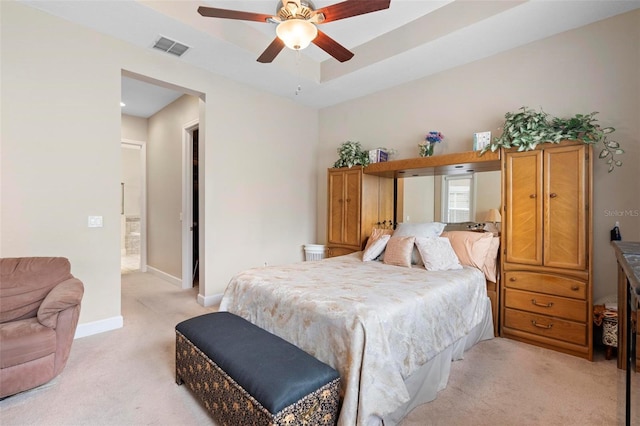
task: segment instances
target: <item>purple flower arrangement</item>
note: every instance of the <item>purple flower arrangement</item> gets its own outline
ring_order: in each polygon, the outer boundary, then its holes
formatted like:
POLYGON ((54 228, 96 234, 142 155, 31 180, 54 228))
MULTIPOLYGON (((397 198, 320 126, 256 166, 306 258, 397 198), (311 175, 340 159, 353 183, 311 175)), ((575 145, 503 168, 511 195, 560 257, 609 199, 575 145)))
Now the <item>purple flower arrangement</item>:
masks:
POLYGON ((441 142, 444 138, 444 136, 441 132, 435 131, 431 131, 426 134, 424 142, 423 142, 418 145, 419 147, 419 153, 420 157, 429 157, 433 155, 434 149, 434 145, 441 142))
POLYGON ((439 143, 444 139, 444 135, 440 132, 436 131, 431 131, 425 136, 425 141, 431 143, 439 143))

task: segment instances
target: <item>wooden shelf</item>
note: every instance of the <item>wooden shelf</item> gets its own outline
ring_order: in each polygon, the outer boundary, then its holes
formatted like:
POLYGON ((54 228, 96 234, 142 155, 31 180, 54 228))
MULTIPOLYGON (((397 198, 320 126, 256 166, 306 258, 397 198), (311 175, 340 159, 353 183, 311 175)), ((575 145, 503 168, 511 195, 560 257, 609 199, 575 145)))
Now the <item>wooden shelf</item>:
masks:
POLYGON ((391 178, 398 178, 418 176, 449 175, 488 171, 498 171, 501 169, 500 162, 500 151, 494 152, 489 151, 481 155, 479 151, 469 151, 466 152, 405 159, 371 164, 363 169, 364 174, 368 174, 391 178))

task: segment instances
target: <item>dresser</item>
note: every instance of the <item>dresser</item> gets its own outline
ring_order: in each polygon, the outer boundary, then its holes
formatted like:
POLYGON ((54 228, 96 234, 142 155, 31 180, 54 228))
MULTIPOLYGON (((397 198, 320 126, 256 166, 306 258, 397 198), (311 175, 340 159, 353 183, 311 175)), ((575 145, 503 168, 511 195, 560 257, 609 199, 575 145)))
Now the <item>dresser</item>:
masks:
POLYGON ((593 358, 592 331, 592 244, 591 238, 592 220, 591 204, 592 184, 591 147, 580 142, 566 141, 559 144, 541 144, 536 150, 519 152, 508 150, 504 151, 502 167, 503 179, 502 204, 502 258, 501 336, 510 338, 589 359, 593 358))
POLYGON ((328 169, 328 202, 327 253, 329 257, 339 256, 362 250, 364 244, 374 226, 391 226, 393 219, 393 202, 394 192, 393 179, 364 174, 362 167, 356 166, 351 168, 334 168, 328 169))

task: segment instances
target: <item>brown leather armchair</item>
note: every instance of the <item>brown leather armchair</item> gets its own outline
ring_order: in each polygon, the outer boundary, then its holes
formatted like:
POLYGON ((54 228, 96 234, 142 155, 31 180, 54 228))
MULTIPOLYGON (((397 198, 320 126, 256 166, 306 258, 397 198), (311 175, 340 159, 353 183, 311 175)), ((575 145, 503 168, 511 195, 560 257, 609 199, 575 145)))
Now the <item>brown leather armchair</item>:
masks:
POLYGON ((74 337, 80 311, 80 305, 84 290, 82 282, 72 276, 68 259, 60 257, 27 257, 23 258, 0 258, 0 399, 42 385, 57 376, 65 367, 74 337))

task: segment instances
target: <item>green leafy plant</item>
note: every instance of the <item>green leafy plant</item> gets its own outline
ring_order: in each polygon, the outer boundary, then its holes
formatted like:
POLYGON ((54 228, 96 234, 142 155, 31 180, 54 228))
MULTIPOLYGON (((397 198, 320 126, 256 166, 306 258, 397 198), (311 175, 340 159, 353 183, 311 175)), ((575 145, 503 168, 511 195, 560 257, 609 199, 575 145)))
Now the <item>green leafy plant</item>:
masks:
POLYGON ((603 144, 599 155, 599 159, 605 159, 609 165, 608 172, 613 171, 615 166, 622 166, 622 161, 616 159, 615 156, 625 153, 618 142, 608 139, 609 135, 616 130, 612 127, 602 128, 597 122, 595 116, 598 112, 593 112, 589 114, 579 114, 567 119, 550 116, 542 110, 536 111, 523 106, 515 113, 509 112, 505 114, 505 121, 503 125, 503 134, 495 138, 492 143, 483 149, 481 154, 489 150, 494 152, 500 148, 515 148, 519 151, 534 150, 539 143, 559 143, 563 140, 579 140, 587 144, 603 144))
POLYGON ((341 144, 337 151, 340 158, 333 164, 333 168, 350 167, 357 165, 367 166, 369 163, 369 158, 368 151, 363 151, 359 142, 348 141, 341 144))

